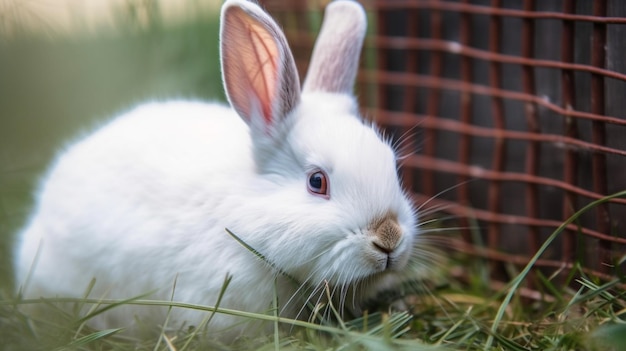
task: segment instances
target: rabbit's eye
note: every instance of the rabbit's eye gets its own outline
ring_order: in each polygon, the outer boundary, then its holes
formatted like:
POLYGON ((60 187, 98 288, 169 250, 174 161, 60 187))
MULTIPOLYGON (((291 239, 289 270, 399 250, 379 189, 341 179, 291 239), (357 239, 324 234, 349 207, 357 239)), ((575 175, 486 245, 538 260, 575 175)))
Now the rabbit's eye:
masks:
POLYGON ((309 174, 308 185, 308 189, 310 193, 328 198, 329 196, 328 182, 326 174, 322 170, 317 170, 309 174))

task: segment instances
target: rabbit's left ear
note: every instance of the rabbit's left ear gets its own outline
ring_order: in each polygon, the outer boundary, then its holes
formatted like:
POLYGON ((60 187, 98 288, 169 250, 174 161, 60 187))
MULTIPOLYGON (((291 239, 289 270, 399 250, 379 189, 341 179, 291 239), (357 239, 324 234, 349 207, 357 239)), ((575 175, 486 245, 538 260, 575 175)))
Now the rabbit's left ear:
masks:
POLYGON ((250 126, 253 131, 273 135, 286 115, 294 109, 299 102, 300 96, 300 84, 294 60, 282 31, 269 15, 264 12, 259 6, 249 1, 229 0, 223 5, 221 17, 220 43, 222 72, 226 93, 232 106, 250 126))
POLYGON ((310 64, 304 84, 303 91, 307 92, 318 91, 336 93, 352 93, 353 87, 358 69, 360 54, 367 27, 367 21, 365 12, 361 5, 355 1, 346 0, 332 1, 326 9, 322 26, 314 48, 310 64))

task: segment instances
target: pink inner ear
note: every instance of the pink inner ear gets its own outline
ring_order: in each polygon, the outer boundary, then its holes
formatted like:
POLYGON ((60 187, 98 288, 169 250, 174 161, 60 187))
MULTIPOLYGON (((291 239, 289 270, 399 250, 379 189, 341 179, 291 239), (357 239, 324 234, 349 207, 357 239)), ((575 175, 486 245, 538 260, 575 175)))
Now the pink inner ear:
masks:
POLYGON ((278 48, 275 44, 274 39, 266 32, 255 31, 251 30, 250 35, 252 45, 257 61, 250 65, 255 69, 258 69, 258 73, 250 72, 251 82, 254 91, 264 92, 265 99, 260 99, 264 119, 267 124, 271 124, 273 112, 272 109, 273 102, 276 97, 277 73, 278 68, 277 60, 279 56, 278 48))
POLYGON ((275 38, 259 19, 251 16, 239 8, 230 8, 226 19, 229 23, 224 27, 226 32, 222 49, 226 88, 230 99, 233 106, 247 122, 251 123, 255 113, 261 113, 263 118, 262 123, 269 127, 273 123, 275 100, 279 93, 277 89, 279 82, 279 65, 281 58, 281 53, 275 38))

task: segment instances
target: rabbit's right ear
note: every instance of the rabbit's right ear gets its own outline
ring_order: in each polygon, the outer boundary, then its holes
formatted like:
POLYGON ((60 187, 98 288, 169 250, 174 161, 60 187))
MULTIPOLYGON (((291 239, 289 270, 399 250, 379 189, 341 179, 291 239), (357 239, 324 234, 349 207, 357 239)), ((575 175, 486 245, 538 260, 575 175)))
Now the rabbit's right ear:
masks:
POLYGON ((253 130, 270 136, 274 135, 284 117, 296 107, 300 98, 300 84, 294 60, 282 31, 270 16, 265 13, 257 4, 243 0, 229 0, 222 6, 220 37, 222 75, 227 96, 231 105, 253 130))
POLYGON ((359 66, 360 54, 367 28, 367 18, 363 8, 357 1, 339 0, 330 3, 326 8, 323 23, 313 51, 311 60, 304 84, 303 91, 308 92, 313 92, 317 91, 335 93, 344 93, 351 94, 359 66))

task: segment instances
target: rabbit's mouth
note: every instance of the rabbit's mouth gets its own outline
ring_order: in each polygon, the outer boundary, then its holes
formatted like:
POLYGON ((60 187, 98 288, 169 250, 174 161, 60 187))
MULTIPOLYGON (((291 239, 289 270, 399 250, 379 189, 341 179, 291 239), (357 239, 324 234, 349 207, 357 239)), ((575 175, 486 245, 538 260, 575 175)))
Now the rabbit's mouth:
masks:
POLYGON ((403 231, 395 214, 389 214, 373 221, 366 233, 367 238, 370 243, 370 247, 364 255, 367 260, 371 261, 374 267, 375 273, 400 270, 405 267, 408 261, 408 254, 405 243, 407 239, 407 235, 403 231))
POLYGON ((388 255, 383 273, 391 271, 395 272, 402 271, 406 266, 409 259, 409 256, 406 250, 398 249, 388 255))
POLYGON ((409 256, 402 247, 402 244, 392 251, 387 251, 380 248, 373 244, 372 252, 369 256, 373 264, 373 271, 363 279, 367 279, 372 276, 380 274, 385 274, 391 272, 401 272, 408 262, 409 256))

